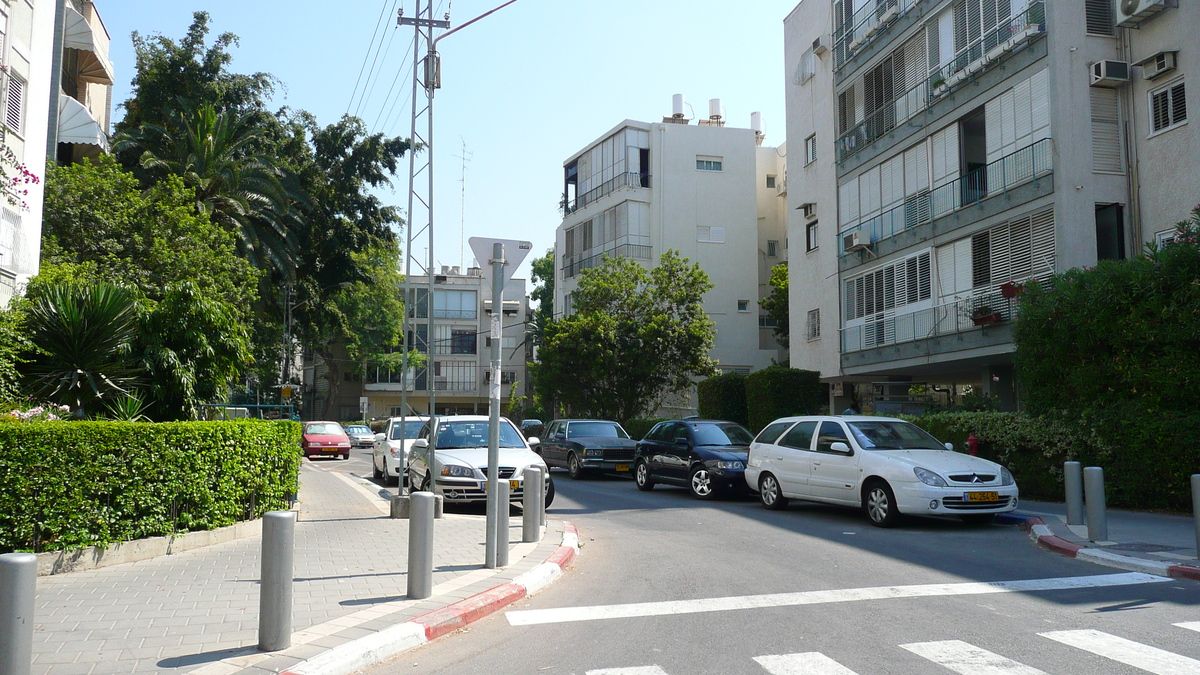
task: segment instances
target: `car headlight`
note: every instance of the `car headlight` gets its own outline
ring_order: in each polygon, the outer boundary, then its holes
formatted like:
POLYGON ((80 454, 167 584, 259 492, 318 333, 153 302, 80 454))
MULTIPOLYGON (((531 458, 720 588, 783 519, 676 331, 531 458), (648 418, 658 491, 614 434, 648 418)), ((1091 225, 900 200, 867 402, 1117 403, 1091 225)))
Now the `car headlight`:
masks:
POLYGON ((321 447, 321 443, 319 442, 309 442, 307 447, 313 448, 317 447, 321 447))
POLYGON ((735 460, 729 461, 721 460, 716 462, 716 468, 720 469, 739 470, 745 468, 743 462, 735 460))
POLYGON ((1001 480, 1003 486, 1011 486, 1015 484, 1015 480, 1013 476, 1010 471, 1006 468, 1002 466, 1000 469, 1001 480))
POLYGON ((452 477, 461 477, 470 478, 475 476, 475 468, 457 465, 444 465, 441 471, 441 475, 452 477))
POLYGON ((604 453, 604 449, 586 449, 584 454, 588 457, 603 457, 604 453))
POLYGON ((913 471, 916 477, 924 484, 936 487, 949 487, 944 478, 936 473, 920 467, 914 467, 913 471))
POLYGON ((338 443, 338 447, 351 447, 351 443, 347 441, 348 442, 340 442, 338 443))

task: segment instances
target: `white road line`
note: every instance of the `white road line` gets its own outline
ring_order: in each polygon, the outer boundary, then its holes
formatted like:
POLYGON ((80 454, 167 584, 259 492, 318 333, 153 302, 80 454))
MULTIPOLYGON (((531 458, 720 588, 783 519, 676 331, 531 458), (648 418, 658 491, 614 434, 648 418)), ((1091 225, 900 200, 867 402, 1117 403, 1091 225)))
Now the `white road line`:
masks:
POLYGON ((1186 622, 1176 623, 1172 625, 1182 628, 1194 631, 1200 632, 1200 620, 1195 622, 1186 622))
POLYGON ((832 659, 818 652, 809 652, 780 655, 770 655, 753 657, 770 675, 855 675, 857 674, 832 659))
POLYGON ((844 589, 644 603, 557 608, 553 609, 512 611, 505 613, 511 625, 530 625, 620 618, 645 617, 870 600, 1045 591, 1148 584, 1172 581, 1168 578, 1142 573, 1116 574, 997 582, 978 582, 844 589))
POLYGON ((1102 656, 1157 675, 1200 675, 1200 661, 1095 630, 1074 630, 1039 633, 1043 637, 1102 656))
POLYGON ((654 665, 651 666, 622 668, 601 669, 586 671, 586 675, 668 675, 661 667, 654 665))
POLYGON ((962 675, 1047 675, 1044 671, 1017 662, 958 640, 948 640, 900 645, 904 649, 962 675))

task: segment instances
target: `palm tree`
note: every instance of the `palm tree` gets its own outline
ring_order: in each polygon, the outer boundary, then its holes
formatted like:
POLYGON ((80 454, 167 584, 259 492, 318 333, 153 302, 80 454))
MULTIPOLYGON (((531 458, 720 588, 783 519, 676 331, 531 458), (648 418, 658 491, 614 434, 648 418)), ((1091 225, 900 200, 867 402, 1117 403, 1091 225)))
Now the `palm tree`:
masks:
POLYGON ((129 150, 141 150, 140 165, 155 175, 172 174, 181 177, 186 186, 194 190, 198 210, 237 233, 240 252, 258 267, 272 267, 288 278, 294 269, 296 248, 293 226, 299 217, 295 204, 304 198, 286 187, 289 178, 261 148, 267 145, 263 126, 256 114, 241 114, 231 111, 218 112, 210 103, 195 109, 180 100, 180 108, 169 116, 164 124, 143 124, 137 130, 118 135, 114 144, 114 154, 129 150))

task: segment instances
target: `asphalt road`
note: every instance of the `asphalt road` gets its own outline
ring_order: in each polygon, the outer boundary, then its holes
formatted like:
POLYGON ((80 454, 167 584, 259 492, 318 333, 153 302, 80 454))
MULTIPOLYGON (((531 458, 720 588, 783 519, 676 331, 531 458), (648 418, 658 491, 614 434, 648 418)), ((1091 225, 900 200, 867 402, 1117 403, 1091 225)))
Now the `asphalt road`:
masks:
MULTIPOLYGON (((1023 532, 1012 526, 971 527, 952 520, 912 519, 893 531, 874 528, 856 511, 796 502, 783 512, 766 511, 754 499, 696 502, 682 489, 660 486, 650 493, 639 492, 630 480, 610 477, 574 482, 556 470, 557 497, 549 516, 577 523, 583 551, 570 572, 539 595, 367 672, 376 675, 402 673, 477 674, 534 673, 606 675, 763 674, 858 675, 956 673, 979 675, 1072 675, 1156 673, 1163 675, 1200 675, 1200 584, 1127 573, 1057 556, 1036 548, 1023 532)), ((359 451, 338 469, 369 476, 369 455, 359 451)))

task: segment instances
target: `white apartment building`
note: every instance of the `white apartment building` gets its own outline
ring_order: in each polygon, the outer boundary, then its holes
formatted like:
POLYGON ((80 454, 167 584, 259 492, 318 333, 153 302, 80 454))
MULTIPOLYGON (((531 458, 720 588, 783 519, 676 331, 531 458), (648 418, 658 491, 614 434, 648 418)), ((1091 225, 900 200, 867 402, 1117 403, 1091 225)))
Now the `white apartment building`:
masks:
POLYGON ((1166 0, 803 0, 785 20, 788 143, 806 149, 792 156, 789 237, 805 246, 791 255, 791 364, 818 371, 832 386, 832 409, 847 407, 854 384, 867 406, 879 412, 918 412, 936 391, 945 399, 968 386, 993 396, 1003 410, 1018 405, 1012 361, 1012 321, 1017 305, 1012 286, 1105 259, 1123 259, 1168 232, 1200 199, 1198 127, 1187 123, 1186 73, 1200 71, 1200 49, 1190 49, 1185 32, 1200 25, 1200 7, 1172 8, 1166 0))
MULTIPOLYGON (((715 345, 710 354, 724 371, 751 372, 785 358, 757 304, 769 291, 767 283, 772 265, 786 261, 787 239, 783 203, 786 192, 784 147, 764 147, 762 130, 725 127, 717 99, 710 102, 710 117, 692 125, 683 115, 682 97, 676 96, 675 114, 656 124, 626 119, 564 162, 563 221, 556 230, 556 306, 570 314, 572 294, 583 270, 600 265, 603 256, 628 257, 652 267, 664 252, 673 249, 705 270, 715 287, 704 298, 705 311, 716 325, 715 345)), ((680 406, 681 410, 694 410, 694 401, 680 406)))
MULTIPOLYGON (((55 30, 55 0, 0 0, 0 55, 4 68, 0 81, 3 97, 3 144, 27 170, 39 179, 39 183, 22 185, 18 188, 29 192, 18 199, 24 204, 0 203, 0 307, 5 306, 20 285, 39 270, 40 245, 47 143, 55 30)), ((9 180, 16 175, 12 167, 5 165, 3 173, 9 180)))
POLYGON ((110 38, 94 3, 88 0, 62 0, 60 44, 55 51, 56 58, 54 64, 59 96, 55 105, 50 106, 50 136, 47 153, 61 164, 70 164, 108 152, 114 69, 108 58, 110 38))

